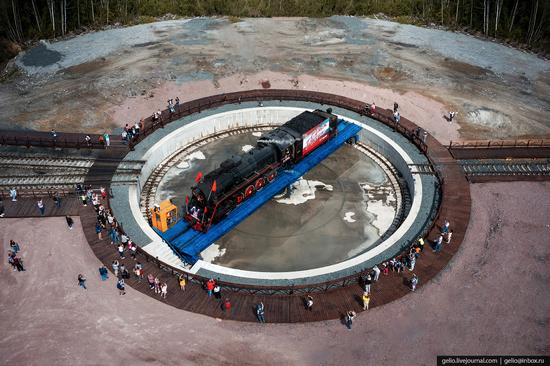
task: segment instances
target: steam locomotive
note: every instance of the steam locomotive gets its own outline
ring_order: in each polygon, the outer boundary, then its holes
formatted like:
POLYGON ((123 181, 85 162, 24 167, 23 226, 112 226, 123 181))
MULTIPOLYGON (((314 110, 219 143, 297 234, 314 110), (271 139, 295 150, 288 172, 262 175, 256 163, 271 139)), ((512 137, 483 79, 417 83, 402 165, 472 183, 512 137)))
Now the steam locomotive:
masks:
POLYGON ((218 168, 203 176, 199 171, 195 180, 197 184, 191 188, 191 197, 187 196, 184 218, 196 231, 207 232, 211 225, 217 223, 236 207, 275 179, 279 170, 287 168, 298 162, 321 145, 336 135, 338 122, 337 117, 330 108, 325 111, 320 110, 306 111, 293 118, 281 126, 262 135, 257 141, 256 147, 243 154, 232 157, 222 162, 218 168))

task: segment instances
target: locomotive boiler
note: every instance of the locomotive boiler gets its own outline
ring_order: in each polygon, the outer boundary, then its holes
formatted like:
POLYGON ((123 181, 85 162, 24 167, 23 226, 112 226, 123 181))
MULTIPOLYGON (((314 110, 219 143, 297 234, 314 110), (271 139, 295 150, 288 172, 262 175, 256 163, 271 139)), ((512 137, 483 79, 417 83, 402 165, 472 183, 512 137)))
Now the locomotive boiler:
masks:
POLYGON ((281 126, 262 135, 257 141, 256 146, 247 152, 230 158, 222 162, 218 168, 203 176, 200 171, 196 178, 196 185, 191 188, 191 195, 186 197, 186 204, 184 218, 197 231, 207 232, 211 225, 217 223, 236 207, 275 179, 279 170, 287 168, 298 162, 321 145, 336 135, 337 131, 338 120, 329 107, 326 112, 321 110, 306 111, 293 118, 281 126))

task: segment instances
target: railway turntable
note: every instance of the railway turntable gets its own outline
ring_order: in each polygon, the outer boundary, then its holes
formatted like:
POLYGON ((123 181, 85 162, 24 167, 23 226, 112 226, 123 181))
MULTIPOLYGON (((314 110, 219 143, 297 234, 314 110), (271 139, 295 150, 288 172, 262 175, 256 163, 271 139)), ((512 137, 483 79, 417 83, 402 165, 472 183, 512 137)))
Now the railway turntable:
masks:
POLYGON ((325 112, 317 110, 313 112, 305 111, 280 127, 263 135, 258 141, 257 147, 240 157, 234 157, 223 162, 220 167, 204 177, 198 176, 197 184, 193 189, 193 197, 186 199, 185 213, 179 222, 166 231, 157 226, 155 230, 187 263, 194 264, 199 258, 200 253, 215 241, 236 226, 278 193, 293 183, 339 148, 346 141, 357 141, 361 127, 337 118, 330 109, 325 112))

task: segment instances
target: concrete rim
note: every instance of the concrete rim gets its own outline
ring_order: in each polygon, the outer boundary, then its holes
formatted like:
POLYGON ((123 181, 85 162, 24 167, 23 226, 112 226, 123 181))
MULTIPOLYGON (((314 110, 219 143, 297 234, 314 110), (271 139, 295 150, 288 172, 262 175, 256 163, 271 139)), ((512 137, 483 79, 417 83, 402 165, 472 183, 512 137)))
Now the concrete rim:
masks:
MULTIPOLYGON (((366 262, 384 254, 388 249, 400 244, 400 240, 410 227, 417 220, 423 198, 423 180, 412 177, 412 173, 409 168, 408 172, 400 172, 411 175, 413 184, 411 189, 414 193, 411 208, 408 215, 397 230, 387 239, 375 247, 355 257, 336 264, 303 271, 281 272, 262 272, 233 269, 201 261, 197 262, 189 272, 196 274, 207 271, 228 276, 236 283, 235 278, 270 281, 274 280, 310 282, 306 280, 319 276, 342 277, 341 272, 355 266, 369 267, 370 264, 366 262)), ((183 126, 161 138, 158 142, 146 151, 142 158, 147 161, 153 163, 150 158, 158 153, 160 148, 165 147, 169 141, 174 139, 185 130, 201 125, 201 134, 207 122, 212 120, 216 117, 223 117, 230 120, 230 116, 245 110, 249 112, 263 112, 271 110, 292 110, 298 113, 306 108, 284 107, 267 107, 248 108, 229 111, 202 118, 183 126)), ((162 245, 162 240, 148 225, 141 213, 139 205, 139 189, 135 186, 130 186, 128 192, 128 198, 134 218, 144 232, 152 242, 162 245)), ((413 160, 398 143, 382 132, 348 116, 340 116, 351 122, 356 123, 394 148, 401 157, 405 165, 414 164, 413 160)), ((149 167, 144 167, 144 172, 140 178, 140 184, 145 182, 150 171, 149 167)), ((258 123, 265 123, 265 120, 259 120, 258 123)), ((147 251, 147 246, 143 249, 147 251)))

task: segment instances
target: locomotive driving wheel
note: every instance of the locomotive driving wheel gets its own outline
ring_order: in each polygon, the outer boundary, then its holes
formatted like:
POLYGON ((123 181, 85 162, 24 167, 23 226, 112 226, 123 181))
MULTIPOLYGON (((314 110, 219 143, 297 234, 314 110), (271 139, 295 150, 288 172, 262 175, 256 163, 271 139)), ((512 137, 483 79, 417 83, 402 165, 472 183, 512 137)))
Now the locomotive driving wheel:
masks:
POLYGON ((276 171, 272 171, 267 177, 267 181, 270 182, 272 182, 275 178, 277 174, 277 172, 276 171))
POLYGON ((255 183, 255 187, 256 191, 258 191, 262 189, 265 186, 266 182, 264 178, 259 178, 255 183))
POLYGON ((245 198, 247 198, 253 194, 254 194, 255 190, 254 186, 252 185, 251 185, 247 187, 245 191, 245 198))

